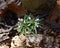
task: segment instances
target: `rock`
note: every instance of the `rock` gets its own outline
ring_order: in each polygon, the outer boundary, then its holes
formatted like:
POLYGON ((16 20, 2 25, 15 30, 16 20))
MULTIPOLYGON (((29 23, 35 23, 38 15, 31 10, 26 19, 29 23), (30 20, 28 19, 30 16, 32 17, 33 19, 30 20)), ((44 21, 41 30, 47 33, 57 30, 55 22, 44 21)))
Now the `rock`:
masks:
POLYGON ((14 37, 13 38, 11 44, 11 46, 16 46, 14 45, 18 46, 21 46, 22 44, 21 45, 21 41, 19 37, 20 36, 16 36, 14 37))
POLYGON ((1 47, 0 45, 0 48, 8 48, 10 47, 6 45, 2 45, 1 47))
POLYGON ((19 37, 22 42, 24 42, 26 38, 25 37, 22 33, 19 37))
POLYGON ((18 35, 12 38, 11 47, 12 48, 17 48, 15 47, 20 48, 25 48, 25 46, 32 47, 33 46, 37 47, 35 46, 39 46, 39 44, 41 41, 43 36, 39 34, 32 35, 28 35, 26 38, 22 33, 19 37, 18 35), (24 40, 25 42, 27 44, 24 44, 24 40))
POLYGON ((41 37, 44 37, 40 34, 37 34, 33 35, 29 35, 26 40, 26 46, 32 47, 33 46, 39 46, 39 44, 43 38, 41 37))
POLYGON ((26 39, 22 36, 24 35, 18 36, 18 35, 14 37, 13 36, 11 44, 11 48, 17 48, 15 47, 20 48, 24 48, 23 43, 24 45, 23 41, 26 39))
POLYGON ((5 40, 10 38, 9 37, 8 34, 9 36, 9 31, 12 30, 12 27, 8 29, 6 29, 2 27, 0 29, 0 42, 5 40))

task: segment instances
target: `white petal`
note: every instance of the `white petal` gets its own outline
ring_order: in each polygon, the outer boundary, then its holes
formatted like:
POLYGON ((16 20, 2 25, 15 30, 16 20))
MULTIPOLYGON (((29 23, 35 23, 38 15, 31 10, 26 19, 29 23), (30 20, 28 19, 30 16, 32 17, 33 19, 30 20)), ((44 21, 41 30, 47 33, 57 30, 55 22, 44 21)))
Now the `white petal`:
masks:
POLYGON ((31 17, 28 18, 31 19, 31 17))
POLYGON ((20 21, 23 21, 23 19, 20 19, 20 21))
POLYGON ((39 21, 39 19, 37 19, 34 21, 39 21))
POLYGON ((20 18, 17 19, 20 21, 20 18))

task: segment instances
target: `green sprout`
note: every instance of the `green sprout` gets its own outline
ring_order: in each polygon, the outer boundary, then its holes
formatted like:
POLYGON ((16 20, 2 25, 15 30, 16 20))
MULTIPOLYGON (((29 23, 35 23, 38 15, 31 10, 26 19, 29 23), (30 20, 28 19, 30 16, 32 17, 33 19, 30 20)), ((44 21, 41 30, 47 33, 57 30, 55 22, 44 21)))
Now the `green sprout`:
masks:
POLYGON ((33 15, 29 14, 31 15, 25 15, 24 18, 19 18, 19 20, 17 24, 18 27, 16 28, 19 33, 22 34, 26 35, 29 34, 37 34, 37 29, 38 27, 42 27, 43 24, 41 23, 43 19, 39 19, 38 17, 33 17, 35 18, 30 17, 33 15))

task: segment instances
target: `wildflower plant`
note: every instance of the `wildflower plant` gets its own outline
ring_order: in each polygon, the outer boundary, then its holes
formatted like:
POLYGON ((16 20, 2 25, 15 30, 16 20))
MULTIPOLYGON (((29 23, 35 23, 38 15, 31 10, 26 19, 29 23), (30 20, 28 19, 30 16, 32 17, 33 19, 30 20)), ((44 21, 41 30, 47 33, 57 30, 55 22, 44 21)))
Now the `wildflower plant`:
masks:
POLYGON ((30 17, 33 15, 29 14, 31 15, 25 15, 24 18, 18 18, 19 22, 18 20, 17 26, 19 27, 16 28, 19 33, 22 34, 26 35, 29 34, 37 34, 37 29, 38 27, 42 27, 43 24, 41 23, 43 19, 39 19, 38 17, 33 17, 35 18, 30 17))

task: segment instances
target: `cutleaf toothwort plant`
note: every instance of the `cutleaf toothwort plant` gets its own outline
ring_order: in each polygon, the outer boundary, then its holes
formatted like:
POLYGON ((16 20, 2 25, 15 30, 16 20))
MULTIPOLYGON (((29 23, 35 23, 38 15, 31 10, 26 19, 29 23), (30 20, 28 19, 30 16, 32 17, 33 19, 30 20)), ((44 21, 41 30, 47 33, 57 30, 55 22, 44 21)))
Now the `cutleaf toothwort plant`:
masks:
POLYGON ((38 27, 42 27, 43 24, 41 23, 43 19, 44 18, 40 19, 37 17, 32 18, 31 16, 33 16, 31 14, 29 15, 26 14, 24 17, 25 18, 18 18, 19 22, 18 20, 17 26, 19 27, 15 28, 20 34, 28 35, 26 34, 37 34, 37 29, 38 27))

